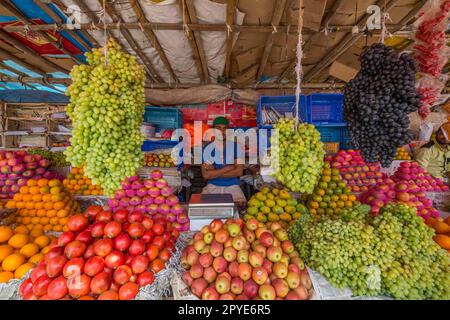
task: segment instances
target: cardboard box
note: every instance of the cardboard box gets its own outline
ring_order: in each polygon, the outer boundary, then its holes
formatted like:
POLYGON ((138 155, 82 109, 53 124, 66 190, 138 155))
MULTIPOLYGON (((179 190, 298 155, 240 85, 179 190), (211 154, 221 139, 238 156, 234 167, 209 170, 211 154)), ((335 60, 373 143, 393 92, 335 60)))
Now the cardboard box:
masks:
POLYGON ((354 78, 357 74, 358 73, 358 69, 356 69, 338 60, 336 60, 331 66, 329 70, 329 74, 334 77, 343 81, 348 82, 354 78))
POLYGON ((264 46, 259 46, 253 48, 238 55, 236 55, 236 60, 239 72, 241 72, 253 65, 263 54, 264 48, 264 46))

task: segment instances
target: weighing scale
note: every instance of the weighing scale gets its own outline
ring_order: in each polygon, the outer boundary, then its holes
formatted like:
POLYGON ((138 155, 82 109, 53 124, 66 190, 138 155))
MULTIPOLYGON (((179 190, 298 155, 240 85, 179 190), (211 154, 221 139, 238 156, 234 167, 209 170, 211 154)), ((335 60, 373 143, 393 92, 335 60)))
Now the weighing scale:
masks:
POLYGON ((221 219, 223 220, 237 218, 238 216, 238 211, 235 205, 231 194, 192 194, 188 207, 188 213, 190 221, 191 231, 200 230, 204 226, 209 224, 213 219, 221 219))

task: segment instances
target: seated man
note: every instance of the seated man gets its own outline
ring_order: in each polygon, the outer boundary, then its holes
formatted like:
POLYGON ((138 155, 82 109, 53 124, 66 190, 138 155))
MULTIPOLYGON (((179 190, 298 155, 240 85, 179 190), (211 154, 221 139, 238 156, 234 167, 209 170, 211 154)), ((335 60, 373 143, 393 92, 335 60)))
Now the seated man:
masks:
POLYGON ((206 161, 202 166, 202 175, 204 179, 208 181, 207 186, 203 189, 202 194, 231 194, 235 203, 245 203, 246 199, 240 187, 240 178, 243 174, 244 166, 243 164, 238 164, 236 160, 239 156, 239 151, 237 147, 237 143, 233 142, 233 150, 229 150, 232 148, 227 148, 226 133, 229 123, 225 117, 217 117, 213 123, 213 127, 222 133, 222 137, 216 137, 214 142, 210 144, 214 143, 215 149, 211 152, 211 156, 216 160, 216 152, 220 152, 221 161, 213 160, 206 161), (227 152, 234 152, 234 161, 227 163, 227 152))
POLYGON ((414 159, 428 172, 435 177, 448 182, 450 175, 450 122, 448 122, 443 124, 432 138, 430 142, 421 147, 417 152, 414 159))

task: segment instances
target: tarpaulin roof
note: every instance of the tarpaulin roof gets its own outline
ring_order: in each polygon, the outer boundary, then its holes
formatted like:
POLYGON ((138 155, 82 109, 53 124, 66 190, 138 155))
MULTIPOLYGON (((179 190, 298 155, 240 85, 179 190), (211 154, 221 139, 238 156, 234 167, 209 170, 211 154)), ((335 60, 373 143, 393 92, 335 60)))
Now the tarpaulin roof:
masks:
MULTIPOLYGON (((67 74, 73 65, 86 62, 82 53, 104 44, 106 37, 115 38, 127 52, 134 55, 146 68, 148 84, 169 88, 185 85, 191 87, 202 84, 225 83, 235 88, 251 88, 262 83, 292 85, 296 60, 297 30, 300 9, 298 0, 160 0, 156 1, 140 0, 103 1, 99 0, 6 0, 0 2, 0 59, 16 61, 42 77, 58 71, 67 74)), ((303 82, 332 84, 344 80, 345 72, 353 74, 359 69, 358 56, 364 47, 380 40, 379 31, 367 32, 366 23, 373 16, 369 8, 375 7, 389 14, 387 29, 394 34, 403 33, 399 47, 408 46, 412 28, 408 29, 423 6, 432 1, 420 0, 303 0, 303 82)), ((49 83, 68 84, 70 80, 64 81, 52 78, 49 83)), ((4 82, 12 81, 11 77, 3 76, 4 82)))
POLYGON ((16 90, 0 90, 0 102, 19 103, 43 103, 66 104, 70 101, 64 94, 60 94, 41 90, 27 90, 20 89, 16 90))

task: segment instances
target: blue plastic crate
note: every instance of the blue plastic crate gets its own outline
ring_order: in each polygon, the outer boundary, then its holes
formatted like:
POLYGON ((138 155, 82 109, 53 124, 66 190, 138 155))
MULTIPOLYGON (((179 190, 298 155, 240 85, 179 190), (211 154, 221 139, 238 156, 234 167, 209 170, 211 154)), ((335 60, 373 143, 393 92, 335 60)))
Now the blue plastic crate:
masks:
POLYGON ((349 148, 349 141, 350 141, 348 133, 348 128, 345 126, 335 126, 327 125, 323 126, 317 125, 316 127, 319 132, 320 132, 321 136, 321 141, 324 142, 339 142, 340 146, 339 149, 344 150, 349 148))
POLYGON ((183 124, 183 118, 182 113, 178 108, 174 108, 148 106, 145 109, 144 122, 154 124, 156 127, 156 131, 159 131, 163 129, 175 129, 182 128, 183 124))
POLYGON ((350 134, 348 128, 345 129, 343 135, 343 139, 342 148, 340 149, 344 149, 344 150, 353 148, 353 143, 352 145, 350 134))
POLYGON ((307 97, 307 122, 315 124, 334 124, 343 123, 344 119, 344 114, 343 109, 344 99, 343 94, 312 94, 307 97))
MULTIPOLYGON (((289 113, 291 113, 293 117, 295 116, 296 98, 294 95, 289 96, 260 96, 257 106, 257 122, 259 128, 264 127, 272 127, 272 125, 263 123, 262 114, 262 110, 265 108, 270 108, 270 107, 282 115, 289 113)), ((302 95, 300 96, 299 113, 299 118, 303 121, 307 121, 307 110, 306 96, 302 95)))
POLYGON ((149 152, 160 149, 170 149, 174 147, 179 143, 178 141, 166 140, 148 140, 144 142, 142 146, 142 151, 147 152, 149 152))

